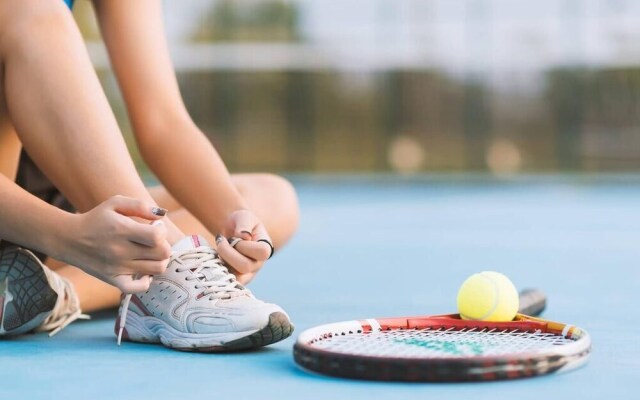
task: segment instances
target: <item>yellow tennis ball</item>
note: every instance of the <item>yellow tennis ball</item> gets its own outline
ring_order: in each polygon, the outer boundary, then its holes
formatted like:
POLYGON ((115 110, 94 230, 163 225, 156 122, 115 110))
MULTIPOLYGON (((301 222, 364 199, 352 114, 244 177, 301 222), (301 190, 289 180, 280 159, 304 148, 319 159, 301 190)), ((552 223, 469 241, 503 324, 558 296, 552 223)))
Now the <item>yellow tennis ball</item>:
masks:
POLYGON ((459 313, 462 319, 471 320, 494 321, 510 321, 514 319, 519 307, 519 299, 517 290, 511 281, 504 275, 500 273, 491 271, 485 271, 473 275, 466 279, 458 291, 457 302, 459 313))

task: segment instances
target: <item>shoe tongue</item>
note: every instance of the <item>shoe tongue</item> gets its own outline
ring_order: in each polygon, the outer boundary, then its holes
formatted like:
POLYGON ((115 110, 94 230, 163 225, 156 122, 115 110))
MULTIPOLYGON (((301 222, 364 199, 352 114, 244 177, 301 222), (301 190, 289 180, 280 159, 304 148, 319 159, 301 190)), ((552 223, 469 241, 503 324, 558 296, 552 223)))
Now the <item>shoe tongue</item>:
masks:
POLYGON ((202 246, 210 247, 209 243, 207 242, 205 238, 199 235, 190 235, 192 236, 187 236, 179 241, 173 245, 172 250, 177 252, 181 251, 192 250, 202 246))

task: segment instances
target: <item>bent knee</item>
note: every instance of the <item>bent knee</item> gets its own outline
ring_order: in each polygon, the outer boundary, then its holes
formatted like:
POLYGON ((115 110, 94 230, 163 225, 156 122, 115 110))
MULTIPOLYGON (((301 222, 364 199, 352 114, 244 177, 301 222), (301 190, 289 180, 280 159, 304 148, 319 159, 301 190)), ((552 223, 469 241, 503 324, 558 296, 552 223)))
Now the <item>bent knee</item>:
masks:
POLYGON ((283 177, 275 174, 263 173, 265 174, 258 174, 257 178, 260 182, 260 185, 266 188, 265 191, 271 195, 280 203, 297 216, 299 213, 298 198, 294 187, 290 181, 283 177))
POLYGON ((259 174, 234 175, 233 180, 238 190, 254 211, 258 211, 259 216, 266 222, 270 222, 271 227, 270 232, 275 240, 279 242, 285 242, 294 234, 298 227, 300 217, 300 213, 297 194, 293 185, 287 179, 274 174, 263 173, 259 174))
POLYGON ((273 174, 261 174, 261 178, 268 189, 267 192, 272 196, 272 210, 278 210, 278 221, 279 229, 270 231, 272 233, 274 242, 280 247, 284 245, 294 235, 298 228, 300 219, 300 211, 297 193, 291 182, 285 178, 281 176, 273 174))
POLYGON ((291 201, 294 201, 297 205, 297 195, 295 189, 289 180, 279 175, 267 173, 258 174, 258 178, 262 181, 265 186, 269 187, 271 192, 275 193, 287 198, 291 201))
POLYGON ((42 32, 49 35, 61 33, 68 29, 77 29, 71 14, 62 1, 21 0, 16 2, 0 2, 0 47, 3 51, 31 38, 38 38, 38 32, 42 32))

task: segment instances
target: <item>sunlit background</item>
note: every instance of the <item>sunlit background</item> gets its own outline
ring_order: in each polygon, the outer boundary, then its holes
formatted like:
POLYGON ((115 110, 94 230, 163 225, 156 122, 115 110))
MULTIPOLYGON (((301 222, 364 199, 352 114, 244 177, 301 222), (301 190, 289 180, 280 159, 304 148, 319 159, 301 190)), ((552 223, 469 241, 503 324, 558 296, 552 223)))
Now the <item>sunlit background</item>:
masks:
MULTIPOLYGON (((541 172, 584 172, 633 171, 640 169, 640 2, 631 0, 319 0, 172 0, 164 2, 167 31, 184 99, 195 121, 209 135, 232 171, 315 172, 397 172, 405 174, 452 171, 489 172, 498 175, 541 172)), ((125 110, 102 46, 89 2, 79 2, 75 14, 85 35, 90 53, 142 173, 148 173, 134 148, 125 110)))

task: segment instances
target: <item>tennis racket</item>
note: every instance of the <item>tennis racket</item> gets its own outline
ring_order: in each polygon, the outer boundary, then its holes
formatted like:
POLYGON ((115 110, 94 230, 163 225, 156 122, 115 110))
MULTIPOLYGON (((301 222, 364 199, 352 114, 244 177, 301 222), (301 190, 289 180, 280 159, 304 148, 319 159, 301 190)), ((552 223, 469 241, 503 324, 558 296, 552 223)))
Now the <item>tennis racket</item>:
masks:
POLYGON ((530 289, 520 293, 520 312, 511 322, 494 322, 462 320, 458 314, 430 316, 357 320, 328 324, 309 329, 300 334, 294 347, 294 359, 302 367, 311 371, 338 377, 386 381, 421 381, 425 382, 486 381, 521 378, 567 371, 580 367, 587 362, 591 348, 591 340, 586 331, 573 326, 532 317, 524 313, 539 315, 545 308, 546 296, 539 291, 530 289))

